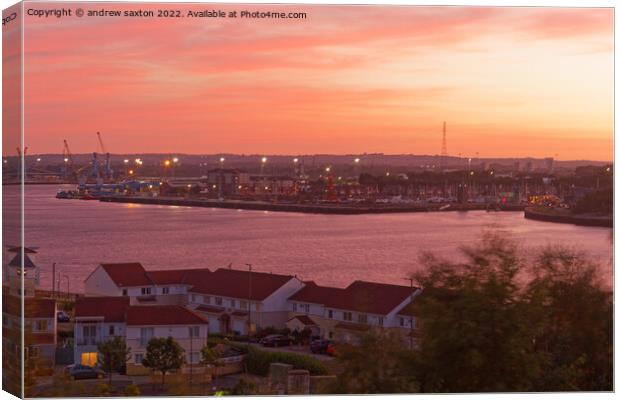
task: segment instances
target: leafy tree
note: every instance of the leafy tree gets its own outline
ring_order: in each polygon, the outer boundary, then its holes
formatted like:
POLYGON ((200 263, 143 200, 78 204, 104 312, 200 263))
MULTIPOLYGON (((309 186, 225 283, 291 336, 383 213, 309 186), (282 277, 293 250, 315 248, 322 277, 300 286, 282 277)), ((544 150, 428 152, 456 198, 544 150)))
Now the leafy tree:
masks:
POLYGON ((410 393, 418 391, 418 385, 413 377, 412 368, 412 352, 404 348, 402 336, 394 332, 385 330, 376 332, 370 331, 361 337, 360 345, 341 344, 338 348, 338 361, 342 370, 333 389, 336 393, 357 394, 398 393, 410 393))
POLYGON ((161 372, 162 376, 162 387, 165 383, 165 374, 172 370, 176 370, 182 367, 184 360, 184 349, 171 337, 165 338, 153 338, 148 342, 146 355, 142 362, 144 366, 153 370, 161 372))
POLYGON ((223 353, 216 347, 210 347, 207 345, 201 349, 201 363, 206 367, 211 366, 215 369, 213 375, 215 380, 217 377, 218 367, 222 366, 223 364, 220 359, 223 353))
POLYGON ((426 268, 413 276, 423 288, 423 292, 415 301, 417 318, 421 326, 418 349, 416 353, 416 373, 423 392, 434 392, 527 391, 532 389, 532 378, 541 374, 541 361, 533 351, 534 347, 533 338, 538 327, 529 320, 528 311, 520 301, 518 279, 523 267, 523 260, 518 256, 516 244, 504 238, 498 233, 485 234, 480 244, 462 250, 465 260, 461 263, 453 263, 426 253, 422 260, 426 268))
POLYGON ((613 310, 611 291, 604 286, 598 266, 587 259, 585 255, 562 247, 549 247, 542 250, 533 264, 530 272, 533 277, 527 288, 527 299, 531 308, 537 310, 534 318, 536 325, 544 327, 536 337, 536 351, 545 356, 545 372, 536 383, 536 390, 550 390, 557 391, 578 390, 595 391, 604 390, 608 391, 613 390, 613 310))
POLYGON ((130 357, 131 348, 127 346, 124 340, 118 336, 98 344, 97 347, 98 351, 101 356, 99 359, 99 365, 104 371, 108 371, 109 384, 111 385, 112 381, 112 372, 118 370, 124 366, 130 357))

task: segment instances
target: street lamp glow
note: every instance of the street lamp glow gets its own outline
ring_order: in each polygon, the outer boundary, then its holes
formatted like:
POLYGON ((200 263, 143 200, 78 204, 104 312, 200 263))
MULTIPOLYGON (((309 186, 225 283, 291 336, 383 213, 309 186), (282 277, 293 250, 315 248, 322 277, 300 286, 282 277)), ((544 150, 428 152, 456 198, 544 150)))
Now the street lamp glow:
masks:
MULTIPOLYGON (((64 158, 64 161, 65 163, 69 161, 68 158, 64 158)), ((5 159, 5 164, 7 162, 5 159)))
POLYGON ((223 158, 222 156, 219 161, 222 162, 226 161, 225 160, 224 156, 223 158))
POLYGON ((266 157, 262 157, 261 161, 262 163, 266 163, 267 162, 267 158, 266 157))
POLYGON ((360 162, 360 158, 355 158, 354 161, 355 163, 359 163, 360 162))
POLYGON ((331 171, 331 167, 326 167, 325 170, 326 172, 330 172, 331 171))
POLYGON ((390 176, 390 172, 386 172, 386 176, 390 176))
POLYGON ((164 164, 166 167, 170 165, 170 160, 166 160, 165 159, 164 164))
POLYGON ((175 156, 172 160, 173 163, 178 163, 179 161, 180 160, 176 157, 175 156))
POLYGON ((39 162, 41 161, 41 158, 37 158, 36 161, 39 162))
POLYGON ((125 159, 123 160, 124 164, 128 164, 129 162, 129 160, 127 159, 125 159))
POLYGON ((129 175, 133 175, 134 174, 134 170, 129 170, 129 175))
POLYGON ((293 161, 294 163, 298 163, 299 162, 298 158, 294 158, 293 161))

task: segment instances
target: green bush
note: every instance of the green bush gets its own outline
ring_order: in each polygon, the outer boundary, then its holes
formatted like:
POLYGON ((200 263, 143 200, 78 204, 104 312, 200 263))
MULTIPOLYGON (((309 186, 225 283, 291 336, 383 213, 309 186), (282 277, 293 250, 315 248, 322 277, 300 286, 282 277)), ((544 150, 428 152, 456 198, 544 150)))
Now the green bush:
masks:
POLYGON ((248 372, 267 377, 271 363, 283 363, 292 365, 296 369, 308 370, 311 375, 325 375, 329 373, 327 367, 317 359, 313 357, 304 355, 285 352, 275 352, 262 350, 253 346, 237 346, 241 349, 247 351, 246 361, 248 372))
POLYGON ((123 389, 123 395, 127 397, 135 396, 139 396, 140 395, 140 391, 138 386, 133 384, 130 384, 123 389))

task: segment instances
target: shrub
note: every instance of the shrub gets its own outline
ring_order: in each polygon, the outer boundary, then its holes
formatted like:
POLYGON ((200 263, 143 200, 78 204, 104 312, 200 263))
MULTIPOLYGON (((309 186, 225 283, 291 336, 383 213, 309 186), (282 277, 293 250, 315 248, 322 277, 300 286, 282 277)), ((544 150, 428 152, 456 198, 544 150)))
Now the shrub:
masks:
POLYGON ((328 374, 328 370, 326 366, 316 358, 309 356, 284 352, 277 352, 265 351, 252 346, 238 346, 238 348, 247 352, 246 361, 248 372, 267 377, 271 363, 282 363, 291 364, 296 369, 301 369, 308 370, 311 375, 324 375, 328 374))
POLYGON ((123 389, 123 395, 127 397, 134 396, 138 396, 140 395, 140 391, 138 386, 133 384, 130 384, 123 389))

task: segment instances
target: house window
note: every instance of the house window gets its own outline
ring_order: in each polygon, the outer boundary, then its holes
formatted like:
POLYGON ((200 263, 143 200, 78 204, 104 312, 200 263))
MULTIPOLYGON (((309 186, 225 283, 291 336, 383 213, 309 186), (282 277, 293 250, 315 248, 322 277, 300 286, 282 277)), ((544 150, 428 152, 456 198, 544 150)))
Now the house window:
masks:
POLYGON ((350 312, 343 312, 343 319, 346 321, 352 321, 352 313, 350 312))
POLYGON ((200 327, 198 326, 193 326, 189 327, 189 337, 194 338, 199 337, 200 333, 200 327))
POLYGON ((137 353, 134 358, 135 364, 142 364, 143 358, 143 354, 139 353, 137 353))
POLYGON ((399 320, 399 325, 402 327, 406 326, 405 325, 405 319, 402 317, 400 317, 399 320))
POLYGON ((47 331, 47 321, 45 320, 37 320, 36 323, 36 330, 39 331, 47 331))
POLYGON ((110 325, 109 328, 109 336, 114 336, 115 334, 115 327, 114 325, 110 325))
POLYGON ((122 296, 126 296, 128 295, 128 291, 127 289, 123 289, 122 292, 122 296))
POLYGON ((151 293, 151 288, 149 287, 145 287, 141 288, 141 294, 144 295, 150 295, 151 293))
POLYGON ((293 303, 292 306, 294 312, 298 311, 297 310, 297 303, 293 303))
POLYGON ((306 313, 309 313, 310 309, 310 305, 308 304, 301 304, 301 306, 302 310, 306 313))
POLYGON ((384 325, 384 321, 383 317, 378 317, 378 324, 379 326, 383 326, 384 325))
POLYGON ((27 357, 38 357, 39 355, 39 347, 35 346, 30 346, 26 349, 28 349, 28 352, 27 357))
POLYGON ((220 297, 215 297, 215 304, 219 306, 222 306, 223 302, 222 298, 220 297))
POLYGON ((240 303, 240 309, 245 309, 243 310, 247 309, 248 306, 247 301, 245 301, 241 300, 240 303))
POLYGON ((358 314, 358 321, 359 323, 366 324, 368 321, 367 315, 365 314, 358 314))
POLYGON ((167 295, 165 294, 169 294, 170 290, 169 287, 163 287, 162 290, 162 294, 167 295))
POLYGON ((96 343, 96 326, 94 325, 85 325, 87 326, 83 326, 83 331, 82 329, 83 337, 83 344, 88 345, 95 345, 96 343))
POLYGON ((231 298, 230 303, 231 308, 235 308, 236 306, 236 302, 233 298, 232 300, 231 298))
POLYGON ((333 319, 333 309, 332 311, 331 309, 327 311, 328 317, 329 319, 333 319))
POLYGON ((151 328, 141 328, 140 331, 140 343, 142 346, 146 346, 149 341, 154 335, 154 328, 150 327, 151 328))

